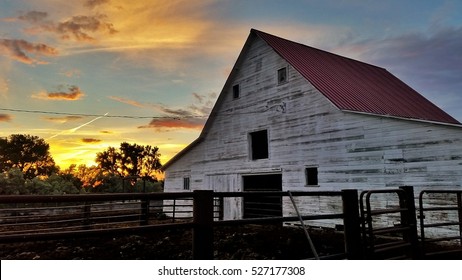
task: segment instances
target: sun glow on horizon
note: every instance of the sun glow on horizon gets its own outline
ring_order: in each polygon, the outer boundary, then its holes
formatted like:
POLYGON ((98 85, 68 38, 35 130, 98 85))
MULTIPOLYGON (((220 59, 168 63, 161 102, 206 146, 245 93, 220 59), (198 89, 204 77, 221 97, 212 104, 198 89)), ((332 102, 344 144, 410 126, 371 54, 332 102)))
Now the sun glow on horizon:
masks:
MULTIPOLYGON (((120 143, 114 144, 100 143, 92 145, 87 145, 70 149, 64 145, 60 145, 57 143, 50 143, 50 152, 56 164, 62 170, 66 169, 70 166, 74 164, 78 166, 81 165, 85 165, 88 167, 97 166, 96 159, 97 153, 102 152, 109 147, 119 148, 120 143)), ((161 163, 164 164, 170 160, 173 156, 187 146, 190 143, 184 144, 166 143, 168 144, 162 144, 157 146, 161 155, 160 158, 161 163)), ((142 145, 144 144, 136 143, 142 145)))

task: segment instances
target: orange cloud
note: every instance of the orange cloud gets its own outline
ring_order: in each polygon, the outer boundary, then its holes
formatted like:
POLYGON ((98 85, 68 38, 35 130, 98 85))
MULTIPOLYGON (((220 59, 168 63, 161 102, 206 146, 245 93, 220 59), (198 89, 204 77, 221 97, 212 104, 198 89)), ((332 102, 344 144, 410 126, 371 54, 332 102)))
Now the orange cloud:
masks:
POLYGON ((41 92, 37 94, 32 95, 33 98, 51 100, 66 100, 73 101, 81 99, 85 94, 83 93, 79 87, 75 86, 69 86, 68 89, 69 92, 60 91, 52 92, 41 92))
POLYGON ((205 119, 199 118, 172 119, 168 118, 161 118, 157 119, 153 119, 148 125, 142 126, 137 127, 140 128, 153 128, 159 130, 182 128, 191 129, 202 129, 205 123, 205 119))
POLYGON ((58 52, 56 49, 45 44, 40 44, 31 43, 27 41, 23 40, 11 39, 0 39, 0 54, 8 56, 20 62, 27 64, 45 64, 47 63, 36 58, 31 57, 27 53, 35 54, 39 56, 43 55, 48 56, 54 56, 58 54, 58 52))
POLYGON ((119 0, 87 0, 62 2, 54 0, 40 0, 41 5, 35 5, 44 10, 27 11, 15 19, 30 24, 22 31, 35 35, 55 35, 55 38, 49 38, 54 45, 59 46, 63 54, 70 55, 92 52, 116 52, 121 54, 118 64, 127 63, 135 63, 140 67, 152 68, 177 72, 177 68, 195 67, 193 75, 202 75, 205 70, 198 69, 193 65, 198 56, 215 56, 232 62, 249 30, 248 25, 230 29, 221 19, 220 15, 225 9, 217 9, 216 0, 187 1, 177 0, 162 1, 142 0, 133 1, 119 0), (82 47, 63 42, 68 40, 77 41, 86 45, 82 47), (222 39, 227 40, 224 45, 222 39), (226 33, 226 38, 221 37, 226 33))
POLYGON ((26 21, 33 23, 39 22, 44 20, 48 15, 48 13, 47 12, 35 11, 30 11, 25 14, 19 16, 18 19, 26 21))
POLYGON ((8 114, 0 114, 0 122, 8 122, 12 120, 12 116, 8 114))
POLYGON ((82 16, 74 16, 70 19, 66 21, 58 23, 59 24, 48 26, 43 26, 46 30, 57 33, 64 39, 69 39, 73 38, 78 41, 93 41, 96 39, 89 34, 99 32, 106 32, 109 34, 113 34, 117 32, 114 28, 112 23, 104 21, 105 16, 101 15, 93 16, 88 16, 84 15, 82 16))
MULTIPOLYGON (((89 15, 75 15, 64 21, 60 22, 55 22, 47 19, 49 13, 40 11, 30 11, 18 17, 18 19, 31 23, 34 26, 26 29, 27 33, 37 33, 45 31, 57 34, 63 39, 70 40, 68 39, 73 39, 77 41, 85 41, 89 42, 96 41, 93 34, 104 33, 113 34, 117 32, 112 23, 105 21, 107 17, 103 14, 89 15)), ((90 5, 95 5, 99 1, 89 1, 90 5)))
POLYGON ((110 96, 107 98, 109 98, 116 101, 127 104, 137 107, 143 108, 147 106, 137 101, 132 100, 121 97, 114 96, 110 96))
POLYGON ((5 96, 6 97, 9 91, 9 81, 7 79, 1 78, 0 79, 0 97, 3 96, 5 96))
POLYGON ((89 138, 83 138, 82 137, 81 142, 86 143, 98 143, 102 141, 101 139, 89 138))
POLYGON ((78 69, 72 69, 68 70, 64 70, 60 72, 60 74, 65 76, 69 78, 74 77, 80 77, 81 71, 78 69))
POLYGON ((59 123, 64 123, 72 121, 75 121, 83 118, 80 116, 65 116, 63 117, 48 117, 42 118, 48 121, 59 123))
POLYGON ((193 104, 190 105, 183 108, 172 108, 162 104, 147 103, 143 103, 133 100, 121 97, 113 96, 109 96, 110 99, 137 107, 144 108, 150 107, 153 108, 160 113, 164 115, 167 115, 173 118, 198 117, 202 117, 208 115, 212 108, 217 95, 216 93, 204 94, 192 93, 193 100, 193 104))
POLYGON ((106 4, 110 2, 110 0, 87 0, 84 4, 84 6, 91 8, 94 8, 101 5, 106 4))

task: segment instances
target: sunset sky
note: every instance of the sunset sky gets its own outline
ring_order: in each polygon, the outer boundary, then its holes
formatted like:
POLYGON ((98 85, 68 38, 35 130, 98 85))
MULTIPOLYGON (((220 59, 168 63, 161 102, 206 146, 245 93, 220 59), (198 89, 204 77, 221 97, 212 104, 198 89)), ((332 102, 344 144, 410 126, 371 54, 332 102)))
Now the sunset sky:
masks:
POLYGON ((0 0, 0 138, 13 134, 30 134, 44 138, 50 145, 52 155, 58 165, 65 169, 71 163, 92 165, 97 153, 110 146, 117 147, 123 142, 158 146, 164 163, 197 137, 249 33, 252 28, 383 67, 391 72, 458 120, 462 120, 462 1, 416 1, 307 0, 303 1, 243 0, 226 1, 84 0, 0 0))

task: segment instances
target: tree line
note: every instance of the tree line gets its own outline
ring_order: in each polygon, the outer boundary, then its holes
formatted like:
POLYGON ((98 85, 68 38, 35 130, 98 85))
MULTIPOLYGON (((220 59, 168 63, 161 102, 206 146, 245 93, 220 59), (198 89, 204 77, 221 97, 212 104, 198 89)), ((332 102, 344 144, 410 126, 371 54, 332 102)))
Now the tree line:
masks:
POLYGON ((157 179, 161 169, 160 155, 158 147, 138 145, 125 142, 121 143, 119 148, 109 147, 105 150, 96 154, 95 160, 96 166, 77 165, 73 164, 63 171, 56 165, 49 151, 50 147, 45 140, 37 136, 22 134, 13 134, 4 138, 0 138, 0 195, 19 194, 72 194, 94 192, 142 192, 162 191, 162 182, 157 179))

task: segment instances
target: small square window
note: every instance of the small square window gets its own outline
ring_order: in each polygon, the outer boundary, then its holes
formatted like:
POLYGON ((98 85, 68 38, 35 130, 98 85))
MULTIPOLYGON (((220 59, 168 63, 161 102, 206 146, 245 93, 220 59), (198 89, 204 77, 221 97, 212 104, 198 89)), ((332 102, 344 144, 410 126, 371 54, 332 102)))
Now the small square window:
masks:
POLYGON ((269 153, 268 152, 268 135, 267 130, 261 130, 263 131, 258 131, 250 133, 250 139, 251 159, 254 160, 260 159, 264 159, 268 158, 269 153))
POLYGON ((285 67, 278 70, 278 84, 281 84, 287 82, 288 79, 287 74, 287 68, 285 67))
POLYGON ((239 84, 235 85, 233 87, 233 99, 236 99, 240 97, 240 89, 239 84))
POLYGON ((183 180, 183 189, 186 190, 190 190, 190 178, 188 177, 184 177, 183 180))
POLYGON ((318 184, 318 168, 316 167, 308 167, 305 169, 306 185, 311 186, 317 186, 318 184))

